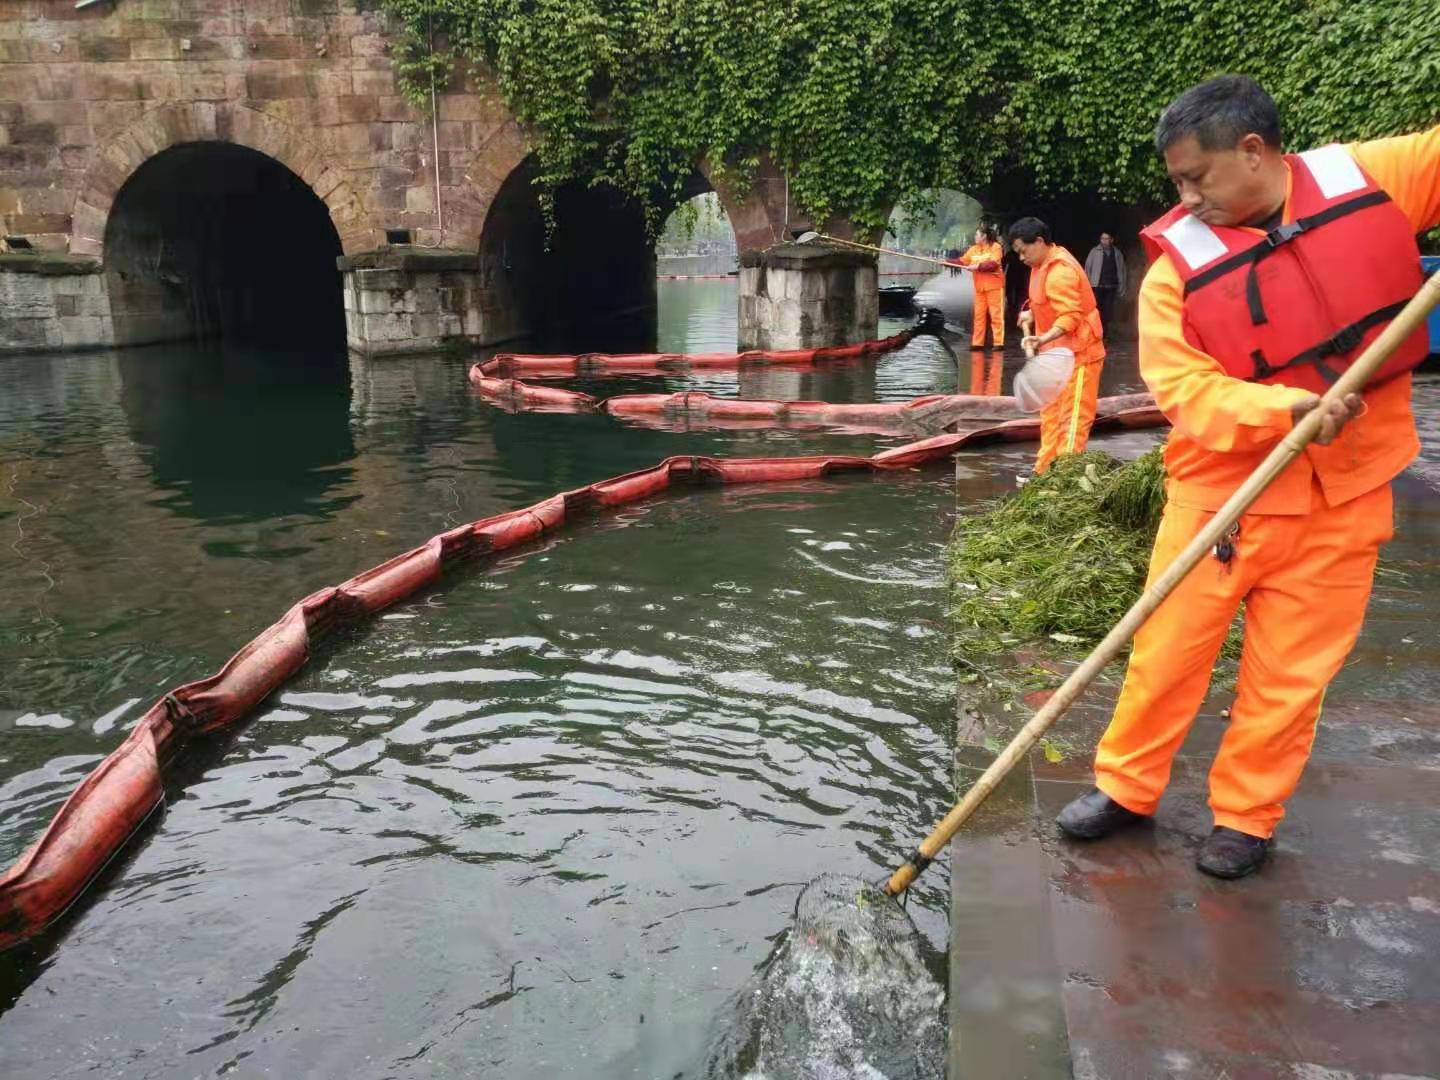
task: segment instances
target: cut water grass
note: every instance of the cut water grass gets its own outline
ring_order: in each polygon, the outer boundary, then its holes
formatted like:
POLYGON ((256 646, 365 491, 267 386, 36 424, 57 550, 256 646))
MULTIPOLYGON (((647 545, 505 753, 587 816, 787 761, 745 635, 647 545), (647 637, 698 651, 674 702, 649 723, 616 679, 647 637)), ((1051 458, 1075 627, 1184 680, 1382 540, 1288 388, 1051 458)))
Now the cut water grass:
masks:
POLYGON ((1164 503, 1164 469, 1158 448, 1127 464, 1095 450, 1059 459, 1049 471, 983 513, 960 518, 950 545, 949 578, 955 657, 965 660, 1010 653, 1024 645, 1051 641, 1069 653, 1100 640, 1142 593, 1149 556, 1164 503))

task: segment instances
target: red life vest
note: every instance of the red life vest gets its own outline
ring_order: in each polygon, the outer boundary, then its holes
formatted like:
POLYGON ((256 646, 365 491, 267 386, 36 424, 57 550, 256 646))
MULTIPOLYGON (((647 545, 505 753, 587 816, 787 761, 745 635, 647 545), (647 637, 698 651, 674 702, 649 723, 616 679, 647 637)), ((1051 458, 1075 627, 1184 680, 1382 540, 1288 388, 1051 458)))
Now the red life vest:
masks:
MULTIPOLYGON (((1210 226, 1178 206, 1141 233, 1150 254, 1167 253, 1184 283, 1183 328, 1186 340, 1219 361, 1230 375, 1250 381, 1281 384, 1323 393, 1414 295, 1424 281, 1415 236, 1407 218, 1345 149, 1338 144, 1286 157, 1293 178, 1287 212, 1292 220, 1264 234, 1252 229, 1210 226)), ((1427 337, 1423 328, 1404 341, 1371 381, 1372 385, 1416 368, 1427 356, 1427 337)))

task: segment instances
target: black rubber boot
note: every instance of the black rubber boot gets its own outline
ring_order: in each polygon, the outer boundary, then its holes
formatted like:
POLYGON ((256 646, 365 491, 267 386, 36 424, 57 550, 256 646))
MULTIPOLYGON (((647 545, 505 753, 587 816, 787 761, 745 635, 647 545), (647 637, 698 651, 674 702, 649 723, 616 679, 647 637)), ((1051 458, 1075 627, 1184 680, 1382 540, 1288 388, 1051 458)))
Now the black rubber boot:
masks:
POLYGON ((1072 837, 1080 839, 1098 839, 1107 836, 1121 828, 1149 820, 1148 816, 1134 812, 1116 802, 1097 788, 1092 788, 1089 792, 1071 801, 1056 818, 1056 823, 1063 832, 1072 837))
POLYGON ((1260 869, 1266 859, 1269 843, 1266 839, 1250 835, 1227 827, 1217 826, 1203 844, 1197 857, 1196 864, 1200 870, 1214 877, 1225 879, 1235 879, 1245 877, 1260 869))

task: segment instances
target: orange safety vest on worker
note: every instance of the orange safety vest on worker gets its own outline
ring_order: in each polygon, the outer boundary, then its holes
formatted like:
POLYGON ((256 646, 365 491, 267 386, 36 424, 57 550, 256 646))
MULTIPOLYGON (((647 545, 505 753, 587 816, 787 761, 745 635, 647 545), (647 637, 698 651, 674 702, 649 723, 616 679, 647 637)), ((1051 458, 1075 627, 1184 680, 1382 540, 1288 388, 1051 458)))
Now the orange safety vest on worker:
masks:
MULTIPOLYGON (((1410 375, 1404 372, 1364 391, 1365 410, 1346 424, 1332 444, 1309 446, 1265 492, 1215 553, 1186 577, 1137 634, 1121 697, 1095 757, 1096 785, 1111 798, 1137 813, 1153 814, 1169 778, 1172 761, 1208 689, 1213 664, 1239 606, 1245 605, 1245 642, 1235 702, 1210 774, 1210 803, 1215 823, 1257 837, 1271 837, 1308 759, 1326 688, 1360 634, 1380 546, 1393 534, 1390 482, 1420 449, 1410 408, 1410 375)), ((1168 500, 1149 568, 1152 582, 1292 427, 1292 407, 1314 395, 1284 383, 1283 372, 1266 384, 1238 379, 1187 335, 1187 302, 1181 274, 1169 254, 1162 254, 1148 271, 1139 296, 1140 374, 1174 427, 1165 450, 1168 500)), ((1345 150, 1406 217, 1412 234, 1440 224, 1440 126, 1427 132, 1348 146, 1345 150)), ((1294 221, 1293 172, 1281 224, 1294 221)), ((1316 268, 1341 277, 1354 273, 1354 262, 1316 268)), ((1414 258, 1403 246, 1393 257, 1414 258)))
POLYGON ((1093 291, 1082 266, 1066 248, 1051 244, 1045 263, 1031 270, 1027 306, 1035 318, 1034 334, 1041 335, 1058 325, 1065 333, 1046 347, 1066 347, 1075 354, 1075 367, 1058 397, 1041 411, 1041 444, 1035 467, 1036 474, 1044 473, 1058 456, 1084 451, 1096 415, 1099 381, 1105 357, 1103 330, 1093 291))
POLYGON ((987 244, 976 244, 969 247, 959 261, 973 270, 974 296, 972 330, 972 347, 984 347, 987 325, 996 348, 1004 345, 1004 272, 999 268, 1003 257, 1001 245, 995 242, 987 244), (987 262, 996 263, 997 270, 972 269, 987 262))

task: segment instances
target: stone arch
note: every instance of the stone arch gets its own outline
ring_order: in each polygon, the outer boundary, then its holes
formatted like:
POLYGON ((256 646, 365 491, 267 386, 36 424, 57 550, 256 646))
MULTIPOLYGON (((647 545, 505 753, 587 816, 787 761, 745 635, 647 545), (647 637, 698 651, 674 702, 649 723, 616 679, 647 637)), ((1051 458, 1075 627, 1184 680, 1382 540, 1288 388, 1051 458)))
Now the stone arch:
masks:
POLYGON ((645 351, 654 335, 656 315, 655 254, 641 207, 612 187, 579 181, 562 184, 554 193, 554 230, 548 232, 535 182, 539 164, 520 127, 511 120, 496 131, 472 160, 466 175, 483 207, 478 237, 480 284, 497 314, 491 320, 491 331, 509 336, 534 331, 543 337, 542 347, 597 349, 604 351, 645 351))
POLYGON ((718 196, 734 228, 738 250, 742 252, 762 250, 787 241, 803 231, 815 229, 841 239, 851 239, 869 243, 878 243, 883 230, 857 231, 852 222, 843 216, 816 223, 791 198, 784 170, 766 154, 762 154, 749 184, 743 192, 708 161, 697 162, 697 172, 718 196))
POLYGON ((106 226, 112 206, 122 187, 142 165, 167 149, 189 143, 226 142, 252 149, 283 165, 310 186, 328 210, 345 254, 377 246, 378 233, 345 171, 330 161, 321 144, 321 135, 316 129, 295 125, 247 105, 223 102, 184 102, 166 104, 151 111, 97 148, 79 189, 72 217, 71 253, 103 257, 106 226))
POLYGON ((472 158, 465 174, 476 202, 464 208, 465 220, 473 225, 473 242, 480 243, 501 190, 534 150, 515 120, 508 120, 488 136, 472 158))

